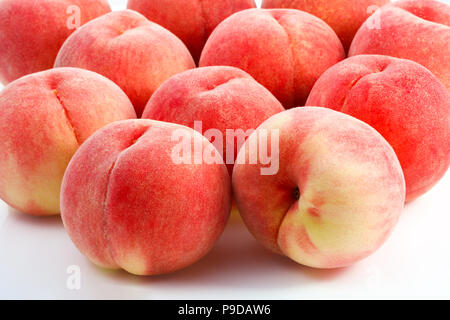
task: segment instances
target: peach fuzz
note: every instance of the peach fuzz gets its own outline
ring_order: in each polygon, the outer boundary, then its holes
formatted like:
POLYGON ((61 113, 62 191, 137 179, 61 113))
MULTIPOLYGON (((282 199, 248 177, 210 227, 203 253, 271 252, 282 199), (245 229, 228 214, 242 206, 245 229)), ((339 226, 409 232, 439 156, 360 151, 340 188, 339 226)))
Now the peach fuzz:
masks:
POLYGON ((0 198, 13 207, 23 212, 34 215, 51 215, 60 213, 59 199, 61 182, 64 172, 71 158, 80 145, 96 130, 112 122, 136 117, 132 104, 119 87, 109 80, 90 71, 72 68, 60 68, 41 72, 23 77, 9 84, 0 94, 0 198))
POLYGON ((298 10, 286 9, 265 10, 261 9, 249 9, 234 14, 222 22, 212 33, 206 44, 200 60, 200 66, 227 65, 237 67, 247 72, 270 91, 271 91, 286 108, 303 105, 314 83, 325 70, 346 57, 342 44, 334 32, 325 22, 314 16, 298 10))
POLYGON ((122 88, 135 106, 136 113, 140 116, 146 104, 153 93, 165 80, 178 73, 196 67, 193 59, 185 45, 172 33, 155 23, 149 21, 139 13, 129 10, 111 12, 86 24, 70 36, 63 45, 58 55, 55 63, 55 67, 78 67, 94 71, 107 77, 112 80, 122 88))
POLYGON ((370 255, 383 244, 395 226, 403 208, 405 196, 405 185, 401 167, 392 148, 379 133, 366 124, 352 117, 326 108, 304 107, 289 110, 276 115, 264 122, 248 140, 240 152, 233 173, 233 189, 239 210, 246 225, 259 242, 276 253, 282 254, 303 265, 318 268, 335 268, 348 266, 370 255), (276 175, 261 175, 260 170, 264 165, 258 160, 257 164, 249 164, 248 158, 255 156, 249 145, 256 143, 261 130, 277 130, 279 134, 279 159, 280 169, 276 175))
POLYGON ((402 165, 406 181, 407 192, 406 200, 411 201, 423 194, 435 185, 446 172, 450 164, 450 95, 443 84, 429 71, 413 61, 384 56, 362 55, 350 58, 329 69, 316 83, 306 105, 327 107, 353 116, 367 123, 379 131, 393 147, 402 165))
MULTIPOLYGON (((181 73, 166 81, 155 93, 150 100, 143 114, 144 118, 176 123, 194 128, 194 121, 201 121, 203 132, 212 129, 219 130, 224 138, 228 129, 246 131, 257 128, 264 121, 275 114, 285 110, 279 101, 266 89, 245 72, 235 67, 222 67, 209 67, 199 68, 181 73)), ((224 141, 222 146, 216 143, 219 141, 212 141, 220 151, 225 160, 229 158, 236 159, 238 148, 238 141, 224 141), (227 150, 233 150, 233 155, 227 155, 227 150)), ((233 164, 226 161, 231 176, 233 164)))
POLYGON ((69 235, 80 251, 93 262, 102 267, 113 269, 121 268, 136 275, 153 275, 169 273, 191 265, 205 255, 212 247, 223 231, 230 212, 231 192, 230 180, 224 163, 177 164, 173 159, 173 153, 179 141, 172 139, 180 129, 192 138, 188 147, 196 157, 196 143, 220 156, 215 148, 200 133, 183 126, 151 120, 140 119, 116 122, 95 133, 79 150, 71 160, 63 180, 61 196, 62 219, 69 235))
POLYGON ((83 24, 93 19, 111 11, 107 0, 89 1, 91 0, 1 0, 0 5, 0 82, 6 85, 10 82, 28 74, 52 68, 59 49, 68 36, 74 31, 77 23, 83 24), (77 17, 78 9, 81 14, 77 17))
POLYGON ((339 37, 347 52, 354 36, 360 27, 370 15, 374 13, 378 8, 390 2, 390 0, 263 0, 262 5, 263 8, 285 8, 296 9, 310 13, 320 18, 330 25, 339 37))
POLYGON ((198 62, 202 50, 209 36, 218 24, 226 18, 234 13, 242 10, 256 7, 254 0, 188 0, 154 0, 150 1, 146 0, 128 0, 128 8, 140 12, 150 20, 168 29, 176 35, 186 44, 194 58, 198 62))
POLYGON ((357 33, 349 51, 349 56, 364 54, 374 54, 387 55, 412 60, 421 64, 434 73, 450 92, 450 66, 449 62, 450 50, 450 5, 435 0, 400 0, 384 7, 366 21, 357 33))

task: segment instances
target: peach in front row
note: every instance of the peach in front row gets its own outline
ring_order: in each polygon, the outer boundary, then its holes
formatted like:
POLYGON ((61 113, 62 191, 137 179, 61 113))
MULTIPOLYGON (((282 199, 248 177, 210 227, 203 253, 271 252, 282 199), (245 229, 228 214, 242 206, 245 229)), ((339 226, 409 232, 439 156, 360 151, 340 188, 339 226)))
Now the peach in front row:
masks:
POLYGON ((179 143, 174 137, 180 132, 190 136, 190 143, 185 145, 196 159, 199 155, 196 146, 209 150, 219 159, 221 154, 200 133, 183 126, 151 120, 129 120, 114 123, 100 130, 87 140, 71 160, 63 180, 61 195, 61 211, 63 222, 70 237, 81 252, 97 265, 113 269, 121 268, 136 275, 152 275, 169 273, 188 266, 203 257, 213 246, 225 227, 231 209, 231 192, 230 179, 224 163, 177 163, 174 159, 174 151, 179 143))
POLYGON ((246 225, 257 240, 272 251, 284 255, 301 264, 318 268, 334 268, 348 266, 368 256, 379 248, 391 233, 403 209, 405 197, 405 183, 401 167, 393 149, 380 134, 368 125, 350 116, 326 108, 304 107, 281 112, 264 122, 249 138, 239 153, 233 173, 233 192, 240 212, 246 225), (274 175, 261 175, 262 161, 252 165, 247 159, 258 156, 250 145, 257 143, 258 133, 264 130, 279 130, 279 172, 274 175))

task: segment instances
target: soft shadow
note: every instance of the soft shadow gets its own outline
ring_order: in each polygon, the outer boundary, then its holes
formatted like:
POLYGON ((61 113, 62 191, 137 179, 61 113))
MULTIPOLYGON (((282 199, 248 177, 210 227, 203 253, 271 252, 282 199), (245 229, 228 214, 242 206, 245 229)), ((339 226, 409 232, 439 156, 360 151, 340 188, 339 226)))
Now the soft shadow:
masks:
POLYGON ((212 286, 226 288, 242 287, 262 289, 296 287, 300 284, 305 285, 313 285, 318 282, 331 280, 346 273, 349 269, 318 270, 300 265, 287 258, 271 252, 257 243, 249 233, 244 224, 238 219, 232 219, 229 223, 224 234, 214 249, 199 262, 183 270, 167 275, 143 277, 135 276, 123 271, 110 271, 98 269, 99 274, 110 277, 122 282, 150 285, 160 285, 166 287, 185 285, 185 286, 206 287, 212 286))
POLYGON ((42 225, 51 226, 59 226, 64 227, 60 215, 44 216, 35 216, 27 214, 8 206, 8 215, 7 219, 15 222, 33 225, 44 226, 42 225))
POLYGON ((305 274, 307 276, 313 279, 322 281, 326 281, 331 280, 344 275, 345 274, 350 272, 351 267, 342 268, 328 269, 317 269, 304 266, 302 266, 302 270, 305 274))

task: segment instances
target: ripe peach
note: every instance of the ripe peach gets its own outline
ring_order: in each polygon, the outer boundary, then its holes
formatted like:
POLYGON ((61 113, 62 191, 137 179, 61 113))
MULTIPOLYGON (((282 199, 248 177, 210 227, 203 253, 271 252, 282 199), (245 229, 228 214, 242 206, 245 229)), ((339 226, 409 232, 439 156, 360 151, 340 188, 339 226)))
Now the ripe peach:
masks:
MULTIPOLYGON (((273 251, 287 256, 298 263, 317 268, 334 268, 348 266, 368 256, 381 246, 393 229, 402 211, 405 197, 405 183, 400 165, 393 150, 380 134, 368 125, 350 116, 325 108, 302 107, 289 110, 275 115, 262 124, 249 138, 239 153, 233 173, 233 189, 239 210, 248 228, 258 241, 273 251), (248 147, 257 144, 261 149, 258 136, 265 132, 270 136, 279 133, 279 171, 274 175, 261 175, 262 161, 255 148, 248 147), (250 158, 257 158, 256 164, 250 164, 250 158)), ((268 149, 272 148, 272 138, 270 138, 268 149)))
POLYGON ((89 71, 72 68, 59 68, 28 75, 10 83, 0 94, 0 198, 16 209, 34 215, 51 215, 60 213, 59 205, 60 185, 67 164, 80 145, 96 130, 113 121, 134 118, 136 117, 132 104, 118 86, 104 77, 89 71))
POLYGON ((174 35, 167 30, 156 24, 149 21, 139 13, 129 10, 113 12, 92 21, 81 27, 69 37, 63 45, 58 55, 55 63, 55 67, 78 67, 94 71, 107 77, 112 80, 122 88, 135 106, 136 113, 140 116, 146 104, 153 93, 163 82, 175 74, 196 67, 193 59, 185 45, 174 35))
POLYGON ((139 275, 153 275, 173 272, 196 262, 210 250, 224 229, 230 210, 230 180, 224 163, 189 162, 177 164, 173 158, 178 142, 174 138, 180 130, 190 137, 190 142, 185 146, 194 158, 199 155, 195 145, 206 148, 220 156, 215 148, 199 133, 189 128, 174 124, 142 119, 116 122, 100 130, 84 143, 71 161, 63 180, 61 195, 62 219, 70 237, 81 252, 98 266, 114 269, 122 268, 131 273, 139 275))
POLYGON ((76 27, 111 11, 107 0, 92 1, 88 0, 1 0, 0 5, 0 83, 6 84, 25 75, 52 68, 59 49, 67 37, 74 31, 76 27))
MULTIPOLYGON (((150 100, 143 114, 143 118, 145 118, 176 123, 193 128, 196 121, 201 121, 202 134, 212 129, 219 130, 222 137, 227 137, 227 130, 232 130, 237 134, 240 129, 243 137, 250 130, 255 129, 264 121, 275 114, 284 111, 280 102, 266 89, 245 72, 237 68, 225 67, 209 67, 199 68, 181 73, 166 81, 155 93, 150 100)), ((222 139, 212 141, 225 158, 231 176, 234 161, 239 147, 238 142, 244 142, 233 138, 226 141, 222 139), (234 154, 228 154, 226 149, 231 150, 234 154)))
POLYGON ((349 51, 350 56, 365 54, 374 54, 387 55, 412 60, 421 64, 434 73, 450 91, 450 65, 447 60, 450 55, 450 5, 435 0, 401 0, 385 6, 365 22, 357 33, 349 51))
POLYGON ((380 7, 390 2, 390 0, 263 0, 262 5, 263 8, 285 8, 296 9, 310 13, 320 18, 330 25, 339 37, 347 52, 349 48, 354 36, 364 21, 380 7))
POLYGON ((413 61, 384 56, 364 55, 350 58, 329 69, 316 83, 306 105, 326 107, 349 114, 369 124, 381 133, 384 137, 393 147, 402 165, 406 181, 407 192, 406 200, 410 201, 420 196, 434 186, 447 170, 450 164, 450 95, 443 84, 429 71, 413 61))
POLYGON ((256 7, 254 0, 192 0, 188 1, 182 0, 128 0, 128 8, 140 12, 150 20, 161 25, 175 34, 186 44, 194 58, 198 62, 202 50, 209 36, 218 24, 226 18, 234 13, 242 10, 256 7))
POLYGON ((303 105, 314 83, 324 71, 336 63, 345 58, 345 52, 340 41, 334 32, 325 22, 314 16, 298 10, 286 9, 273 10, 249 9, 237 13, 223 21, 212 33, 206 44, 200 60, 200 66, 228 65, 238 67, 247 72, 274 94, 286 108, 303 105))

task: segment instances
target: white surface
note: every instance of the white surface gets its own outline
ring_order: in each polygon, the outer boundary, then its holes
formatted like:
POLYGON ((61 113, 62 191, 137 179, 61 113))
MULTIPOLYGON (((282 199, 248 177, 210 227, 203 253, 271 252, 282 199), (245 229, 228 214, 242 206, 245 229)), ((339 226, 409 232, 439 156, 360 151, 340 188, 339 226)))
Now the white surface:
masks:
MULTIPOLYGON (((113 272, 100 269, 93 265, 78 252, 66 234, 59 217, 47 218, 34 218, 14 211, 0 200, 0 298, 37 299, 61 298, 68 299, 268 299, 388 298, 450 298, 450 172, 431 192, 407 206, 394 233, 384 246, 375 254, 351 268, 327 271, 309 269, 267 251, 257 244, 239 221, 232 220, 214 250, 200 262, 184 270, 171 275, 155 277, 137 277, 121 271, 113 272), (67 282, 70 276, 66 270, 71 265, 79 266, 81 271, 81 287, 78 291, 68 289, 67 282)), ((124 0, 111 1, 115 9, 124 8, 124 0)))

